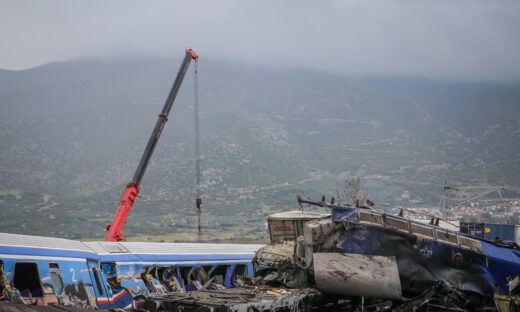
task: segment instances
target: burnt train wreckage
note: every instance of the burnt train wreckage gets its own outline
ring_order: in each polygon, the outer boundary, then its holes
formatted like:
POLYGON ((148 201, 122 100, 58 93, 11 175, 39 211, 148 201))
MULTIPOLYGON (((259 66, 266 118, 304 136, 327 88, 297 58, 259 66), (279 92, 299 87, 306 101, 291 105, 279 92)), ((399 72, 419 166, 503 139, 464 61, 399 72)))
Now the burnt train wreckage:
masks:
POLYGON ((242 277, 237 280, 237 287, 232 289, 202 290, 186 294, 172 293, 148 298, 143 306, 153 311, 366 311, 517 311, 520 307, 520 250, 516 244, 505 245, 473 237, 431 224, 425 224, 398 216, 382 213, 372 209, 369 201, 362 202, 356 201, 354 206, 338 205, 298 198, 300 205, 305 203, 330 208, 330 215, 299 211, 279 213, 269 216, 268 221, 271 243, 259 249, 252 261, 254 273, 254 278, 242 277))
POLYGON ((497 308, 501 311, 517 311, 520 307, 520 248, 515 243, 507 245, 476 238, 431 224, 426 224, 376 211, 366 202, 351 206, 344 206, 298 198, 299 202, 330 208, 330 214, 323 216, 313 216, 303 212, 293 212, 282 221, 279 213, 276 218, 270 217, 271 244, 259 250, 254 260, 255 274, 269 281, 290 287, 315 286, 323 295, 334 295, 349 299, 352 304, 366 299, 376 305, 379 310, 383 309, 381 305, 386 302, 391 304, 386 308, 398 311, 444 311, 450 309, 457 311, 489 311, 497 308))
POLYGON ((398 216, 382 213, 372 209, 369 201, 362 202, 356 201, 356 205, 337 205, 298 198, 300 205, 304 203, 330 208, 330 214, 320 214, 298 211, 280 213, 269 216, 268 221, 271 243, 259 249, 252 260, 254 278, 244 276, 237 279, 237 287, 229 289, 201 290, 190 293, 169 293, 147 298, 143 306, 151 311, 388 311, 518 311, 520 307, 520 248, 515 244, 506 245, 477 238, 431 224, 425 224, 398 216))
MULTIPOLYGON (((367 310, 423 311, 491 311, 496 306, 499 311, 513 311, 520 308, 520 250, 516 244, 506 246, 442 228, 375 211, 367 204, 356 200, 355 205, 338 205, 299 198, 300 202, 330 208, 330 214, 320 215, 301 211, 277 214, 268 217, 272 244, 260 248, 252 260, 252 252, 261 246, 230 245, 213 253, 206 245, 178 248, 166 244, 141 246, 123 242, 122 230, 139 190, 139 185, 164 126, 190 62, 199 58, 191 49, 187 49, 184 60, 132 180, 125 189, 112 224, 107 227, 106 242, 83 243, 63 240, 54 245, 39 237, 20 236, 0 235, 0 272, 0 289, 11 289, 9 284, 27 286, 10 292, 16 300, 40 304, 66 302, 100 308, 143 308, 149 311, 233 311, 328 310, 354 310, 360 307, 367 310), (30 285, 18 277, 16 266, 27 275, 29 271, 39 278, 30 285), (67 293, 66 287, 73 289, 85 288, 83 293, 67 293), (63 284, 70 279, 70 285, 63 284)), ((0 311, 13 311, 13 306, 0 304, 0 311)), ((198 190, 196 204, 200 218, 201 199, 198 190)))

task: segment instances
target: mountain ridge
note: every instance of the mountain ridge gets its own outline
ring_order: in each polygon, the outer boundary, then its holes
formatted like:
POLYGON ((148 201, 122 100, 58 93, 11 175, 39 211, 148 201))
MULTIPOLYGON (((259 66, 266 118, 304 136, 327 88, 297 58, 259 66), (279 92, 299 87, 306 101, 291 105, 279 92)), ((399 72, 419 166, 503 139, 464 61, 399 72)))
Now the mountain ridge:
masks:
MULTIPOLYGON (((449 83, 413 78, 346 77, 309 70, 265 68, 205 60, 199 64, 199 92, 204 205, 202 218, 206 225, 222 231, 224 223, 247 232, 262 232, 265 215, 272 212, 296 208, 295 195, 333 196, 347 176, 362 175, 366 188, 377 201, 401 204, 400 192, 410 190, 414 202, 423 205, 436 204, 442 190, 438 186, 447 177, 462 184, 499 185, 514 188, 520 185, 519 169, 520 111, 520 84, 449 83)), ((2 219, 0 225, 8 232, 70 237, 101 237, 104 226, 114 213, 125 184, 131 179, 156 118, 176 74, 179 60, 138 58, 121 60, 88 60, 54 63, 23 71, 0 71, 0 188, 0 209, 11 216, 11 220, 2 219)), ((193 124, 193 80, 191 69, 182 86, 166 127, 141 186, 141 193, 127 224, 128 235, 147 235, 192 228, 195 217, 194 201, 193 124)))

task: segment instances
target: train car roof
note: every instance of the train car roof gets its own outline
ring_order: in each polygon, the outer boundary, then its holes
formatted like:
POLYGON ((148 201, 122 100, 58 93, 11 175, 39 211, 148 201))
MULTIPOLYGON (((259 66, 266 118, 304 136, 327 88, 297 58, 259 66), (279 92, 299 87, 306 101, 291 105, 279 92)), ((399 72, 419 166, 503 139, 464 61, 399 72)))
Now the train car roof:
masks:
POLYGON ((172 243, 150 242, 84 242, 88 247, 100 255, 117 254, 153 254, 162 255, 177 254, 181 255, 190 254, 252 254, 265 245, 241 244, 229 244, 185 243, 172 243))
POLYGON ((97 259, 98 255, 87 246, 78 241, 60 238, 4 233, 0 233, 0 258, 8 258, 30 260, 40 259, 41 260, 52 260, 85 261, 85 259, 97 259))
POLYGON ((85 242, 86 245, 97 253, 101 261, 109 262, 126 263, 157 264, 184 264, 207 263, 224 263, 250 261, 253 257, 255 253, 262 245, 239 244, 209 244, 187 243, 170 243, 148 242, 85 242))
POLYGON ((47 237, 27 235, 4 233, 0 233, 0 246, 15 247, 21 247, 44 248, 48 249, 69 250, 75 251, 94 252, 87 246, 79 241, 60 238, 47 237))
POLYGON ((13 256, 18 255, 42 257, 47 256, 66 257, 79 259, 84 258, 99 259, 103 261, 128 262, 178 262, 225 261, 231 260, 238 261, 251 259, 259 248, 264 245, 242 244, 214 244, 180 243, 138 242, 84 242, 60 238, 4 233, 0 233, 0 254, 13 256))

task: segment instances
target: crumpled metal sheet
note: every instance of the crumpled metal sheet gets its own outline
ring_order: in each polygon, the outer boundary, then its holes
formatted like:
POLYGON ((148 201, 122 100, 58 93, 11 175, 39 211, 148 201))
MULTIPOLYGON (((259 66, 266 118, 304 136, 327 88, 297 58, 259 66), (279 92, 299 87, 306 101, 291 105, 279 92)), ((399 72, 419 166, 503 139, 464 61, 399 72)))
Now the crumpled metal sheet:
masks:
POLYGON ((297 289, 287 289, 264 286, 245 286, 238 288, 233 288, 222 290, 199 291, 186 294, 170 294, 165 296, 151 297, 147 298, 147 303, 153 304, 158 303, 161 310, 170 312, 187 311, 206 311, 210 312, 225 311, 245 312, 252 311, 308 311, 321 297, 321 293, 314 289, 309 288, 297 289))
POLYGON ((347 296, 360 296, 400 300, 402 299, 401 287, 397 264, 395 257, 371 256, 359 254, 337 253, 314 253, 313 258, 315 280, 319 290, 323 292, 347 296))
MULTIPOLYGON (((486 264, 486 257, 481 254, 460 248, 454 245, 441 244, 435 241, 420 238, 407 234, 367 225, 351 225, 345 233, 337 243, 336 252, 371 255, 392 256, 396 257, 402 290, 405 296, 415 296, 430 288, 437 281, 444 281, 459 288, 472 297, 474 304, 478 306, 487 306, 492 304, 492 294, 496 291, 490 280, 489 268, 486 264), (462 259, 456 263, 457 256, 462 259)), ((494 264, 489 259, 489 265, 494 264)))
POLYGON ((51 305, 45 306, 37 306, 6 302, 0 302, 0 312, 108 312, 114 310, 103 310, 74 307, 59 305, 55 306, 51 305))
POLYGON ((464 294, 454 286, 442 281, 438 281, 430 288, 417 297, 407 300, 395 308, 392 312, 419 312, 426 311, 430 312, 443 311, 452 311, 467 312, 472 311, 467 309, 468 302, 464 294))
POLYGON ((297 249, 294 241, 283 241, 285 242, 268 245, 258 250, 254 259, 253 264, 257 284, 262 284, 274 286, 284 286, 290 288, 302 288, 308 286, 306 269, 301 264, 302 259, 299 259, 297 255, 297 249))
POLYGON ((510 296, 498 294, 494 294, 494 299, 498 312, 520 312, 520 296, 510 296))

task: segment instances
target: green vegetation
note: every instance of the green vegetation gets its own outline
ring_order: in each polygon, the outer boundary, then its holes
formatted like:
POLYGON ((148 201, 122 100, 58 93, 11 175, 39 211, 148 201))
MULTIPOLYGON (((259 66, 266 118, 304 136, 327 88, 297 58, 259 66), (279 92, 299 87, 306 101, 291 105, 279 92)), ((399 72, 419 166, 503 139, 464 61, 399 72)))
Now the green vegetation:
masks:
MULTIPOLYGON (((200 62, 200 93, 203 210, 202 221, 208 241, 266 240, 265 217, 271 213, 297 209, 296 195, 318 198, 335 196, 347 176, 360 176, 373 201, 396 204, 437 205, 444 179, 449 178, 461 185, 498 185, 511 188, 520 185, 520 145, 520 87, 516 85, 456 84, 404 78, 354 79, 308 71, 246 67, 209 61, 200 62), (401 199, 404 189, 410 193, 410 200, 401 199)), ((55 63, 22 72, 0 71, 0 207, 1 231, 73 238, 101 238, 117 207, 122 191, 131 178, 171 84, 178 60, 143 59, 111 62, 83 61, 55 63)), ((191 78, 188 74, 141 186, 141 191, 126 225, 125 234, 133 239, 196 240, 196 225, 193 120, 191 78)), ((503 196, 519 196, 517 188, 503 196)))

